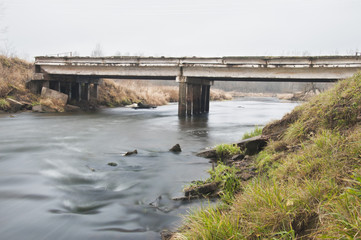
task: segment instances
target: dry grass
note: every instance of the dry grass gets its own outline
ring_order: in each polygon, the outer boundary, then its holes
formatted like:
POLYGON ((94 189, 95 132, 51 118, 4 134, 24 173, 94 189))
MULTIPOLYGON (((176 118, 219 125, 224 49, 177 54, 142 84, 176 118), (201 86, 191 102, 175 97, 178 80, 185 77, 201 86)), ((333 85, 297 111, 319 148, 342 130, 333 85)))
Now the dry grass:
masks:
POLYGON ((32 75, 33 71, 33 65, 23 60, 16 58, 10 58, 0 55, 0 100, 1 98, 0 110, 9 111, 10 109, 9 104, 6 104, 6 98, 12 98, 18 101, 25 101, 30 102, 34 101, 38 98, 30 93, 26 88, 25 84, 26 80, 30 79, 32 75))
POLYGON ((64 103, 59 100, 55 99, 46 98, 42 98, 39 103, 42 105, 49 107, 51 109, 55 110, 57 112, 64 112, 64 108, 66 104, 64 106, 64 103))
POLYGON ((17 58, 8 58, 0 55, 0 98, 5 98, 9 96, 20 95, 25 95, 27 92, 25 85, 25 81, 31 78, 33 72, 32 67, 33 65, 22 60, 17 58))
MULTIPOLYGON (((108 79, 105 79, 99 89, 99 97, 98 99, 100 104, 112 107, 128 105, 134 103, 142 102, 148 104, 159 106, 164 105, 170 102, 177 102, 179 97, 178 87, 174 86, 157 86, 145 81, 123 80, 116 81, 108 79)), ((226 93, 222 90, 212 89, 210 98, 213 100, 228 100, 232 98, 231 94, 226 93)))
POLYGON ((210 96, 210 100, 214 101, 231 100, 232 98, 232 94, 219 89, 212 89, 211 87, 210 96))
POLYGON ((113 107, 118 106, 122 106, 130 104, 135 103, 141 102, 158 106, 167 104, 169 102, 173 102, 177 101, 178 97, 178 92, 176 87, 168 86, 162 86, 160 87, 151 85, 143 81, 137 82, 139 81, 128 80, 116 81, 105 79, 99 89, 99 95, 98 100, 100 104, 109 106, 113 107))

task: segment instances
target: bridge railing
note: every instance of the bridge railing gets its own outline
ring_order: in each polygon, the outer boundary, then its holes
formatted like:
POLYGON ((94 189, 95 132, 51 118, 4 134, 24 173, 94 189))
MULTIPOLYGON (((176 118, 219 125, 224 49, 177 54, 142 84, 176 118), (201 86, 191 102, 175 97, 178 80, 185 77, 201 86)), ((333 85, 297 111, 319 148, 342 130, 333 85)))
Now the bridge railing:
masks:
POLYGON ((35 57, 35 65, 46 65, 89 66, 180 66, 221 67, 303 67, 361 67, 361 58, 358 56, 326 56, 304 57, 232 57, 210 58, 188 57, 179 58, 169 57, 148 57, 126 56, 120 57, 35 57))

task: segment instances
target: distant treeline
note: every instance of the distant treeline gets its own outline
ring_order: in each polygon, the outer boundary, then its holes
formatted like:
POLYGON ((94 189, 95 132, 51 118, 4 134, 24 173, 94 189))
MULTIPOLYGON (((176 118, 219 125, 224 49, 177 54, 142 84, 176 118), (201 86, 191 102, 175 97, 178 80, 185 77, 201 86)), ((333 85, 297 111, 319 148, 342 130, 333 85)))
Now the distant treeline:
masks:
MULTIPOLYGON (((313 89, 318 89, 322 91, 331 87, 334 83, 308 83, 286 82, 233 82, 219 81, 215 81, 213 88, 222 89, 220 90, 229 91, 249 93, 291 93, 303 91, 307 91, 313 89)), ((174 81, 156 80, 158 81, 151 81, 151 83, 155 85, 176 86, 179 84, 174 81)))

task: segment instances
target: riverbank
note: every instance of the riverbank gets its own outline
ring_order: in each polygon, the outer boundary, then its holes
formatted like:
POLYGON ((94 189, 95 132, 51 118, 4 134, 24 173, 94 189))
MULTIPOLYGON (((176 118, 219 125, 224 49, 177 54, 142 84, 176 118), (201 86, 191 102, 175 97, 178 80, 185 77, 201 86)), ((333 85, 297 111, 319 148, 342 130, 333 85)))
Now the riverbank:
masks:
POLYGON ((18 111, 27 109, 31 108, 32 102, 36 102, 38 100, 38 96, 30 93, 26 88, 26 80, 30 79, 32 75, 33 71, 33 65, 23 60, 16 58, 8 58, 0 55, 0 111, 9 112, 18 111))
MULTIPOLYGON (((227 201, 213 208, 205 208, 194 212, 187 216, 183 226, 178 233, 173 235, 170 239, 317 239, 321 238, 352 239, 360 239, 361 199, 361 97, 361 74, 357 74, 353 77, 339 82, 331 89, 313 98, 309 101, 295 108, 291 113, 286 115, 280 120, 271 123, 263 128, 262 135, 270 139, 266 148, 253 157, 252 164, 255 169, 255 176, 247 181, 238 181, 236 191, 227 191, 227 201)), ((233 183, 235 174, 228 174, 233 183)), ((234 154, 230 154, 231 160, 234 154)))

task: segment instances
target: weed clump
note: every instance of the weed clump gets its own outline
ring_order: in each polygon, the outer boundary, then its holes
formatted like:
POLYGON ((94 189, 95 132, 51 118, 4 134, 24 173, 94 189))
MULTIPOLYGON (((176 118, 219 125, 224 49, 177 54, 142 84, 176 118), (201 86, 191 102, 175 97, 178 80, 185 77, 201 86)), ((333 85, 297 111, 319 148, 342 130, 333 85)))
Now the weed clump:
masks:
POLYGON ((221 144, 215 147, 215 148, 218 161, 222 162, 228 158, 229 157, 233 155, 240 154, 242 153, 241 149, 235 144, 221 144))

